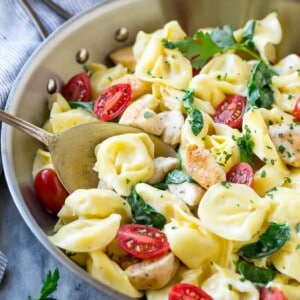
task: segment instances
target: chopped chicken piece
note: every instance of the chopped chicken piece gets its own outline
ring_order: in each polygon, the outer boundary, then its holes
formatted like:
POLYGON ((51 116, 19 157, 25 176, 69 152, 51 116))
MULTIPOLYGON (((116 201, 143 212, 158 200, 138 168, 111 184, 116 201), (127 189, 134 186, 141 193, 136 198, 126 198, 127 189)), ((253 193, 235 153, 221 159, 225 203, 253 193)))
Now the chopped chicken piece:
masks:
POLYGON ((110 57, 115 64, 121 64, 133 71, 135 70, 136 62, 132 49, 132 46, 127 46, 129 47, 124 47, 116 50, 111 53, 110 56, 110 57))
POLYGON ((181 134, 182 128, 184 124, 184 118, 181 112, 177 111, 167 111, 165 112, 159 113, 158 116, 162 122, 163 123, 163 127, 162 138, 164 142, 171 145, 175 145, 179 143, 180 143, 181 138, 181 134))
POLYGON ((154 172, 153 176, 149 179, 147 183, 152 184, 160 182, 162 182, 168 173, 173 170, 177 168, 179 164, 178 158, 170 157, 158 157, 154 159, 154 172))
POLYGON ((161 121, 155 112, 151 109, 143 101, 139 101, 139 100, 132 103, 125 111, 119 121, 120 124, 128 125, 140 128, 149 133, 157 136, 161 135, 163 129, 163 125, 161 121))
POLYGON ((176 184, 168 184, 168 188, 171 193, 177 196, 182 200, 188 205, 190 206, 194 206, 198 205, 205 192, 205 190, 197 184, 196 183, 186 182, 182 182, 184 183, 176 184))
POLYGON ((280 156, 285 163, 295 167, 300 167, 300 125, 294 124, 277 124, 269 126, 269 133, 272 140, 280 156))
POLYGON ((127 74, 113 81, 111 85, 122 83, 126 83, 131 85, 132 93, 132 100, 134 100, 146 94, 151 92, 151 85, 149 82, 143 81, 133 74, 127 74))
POLYGON ((178 268, 179 263, 174 254, 171 252, 163 256, 157 258, 144 260, 140 263, 134 264, 125 269, 125 271, 134 287, 140 290, 153 289, 159 289, 167 285, 172 278, 175 274, 178 268))
POLYGON ((186 147, 185 156, 183 162, 183 164, 188 174, 198 183, 204 188, 207 189, 212 185, 226 180, 226 174, 222 167, 216 162, 212 155, 207 149, 198 147, 196 144, 191 144, 186 147))

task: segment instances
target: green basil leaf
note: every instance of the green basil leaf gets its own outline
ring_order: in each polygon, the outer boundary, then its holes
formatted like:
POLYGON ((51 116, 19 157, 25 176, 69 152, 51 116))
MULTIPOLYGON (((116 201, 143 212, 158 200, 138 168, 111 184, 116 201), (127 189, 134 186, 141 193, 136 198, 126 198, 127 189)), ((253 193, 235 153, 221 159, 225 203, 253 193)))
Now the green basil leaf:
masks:
POLYGON ((168 185, 164 182, 158 182, 160 183, 156 183, 152 184, 152 186, 158 189, 162 190, 166 190, 168 189, 168 185))
POLYGON ((250 259, 254 259, 266 257, 279 250, 291 237, 290 228, 287 224, 280 224, 273 222, 271 222, 266 232, 262 234, 257 242, 248 244, 240 248, 238 252, 240 256, 250 259))
POLYGON ((168 184, 179 184, 185 182, 194 182, 194 181, 191 176, 187 174, 184 170, 182 170, 176 169, 168 173, 165 182, 168 184))
POLYGON ((237 271, 242 275, 244 279, 248 280, 258 285, 265 285, 269 282, 273 280, 276 274, 276 271, 270 269, 259 267, 257 267, 244 261, 241 260, 237 262, 237 271))
POLYGON ((153 207, 147 204, 138 194, 135 189, 133 189, 132 193, 128 198, 127 196, 127 201, 129 204, 131 208, 133 221, 138 224, 153 226, 159 229, 162 229, 166 223, 166 219, 165 216, 156 211, 153 207))
POLYGON ((72 109, 77 108, 82 108, 88 111, 93 113, 94 109, 94 102, 92 101, 88 102, 76 101, 69 101, 68 103, 72 109))

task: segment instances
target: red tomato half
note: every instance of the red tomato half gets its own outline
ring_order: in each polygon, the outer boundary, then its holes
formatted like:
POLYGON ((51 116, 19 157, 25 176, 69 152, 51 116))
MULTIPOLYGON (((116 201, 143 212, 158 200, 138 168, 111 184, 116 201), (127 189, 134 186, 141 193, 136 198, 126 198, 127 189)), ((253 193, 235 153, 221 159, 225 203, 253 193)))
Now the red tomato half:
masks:
POLYGON ((63 205, 68 194, 64 187, 60 181, 55 171, 49 168, 45 168, 38 172, 35 178, 34 183, 34 187, 37 197, 46 209, 51 212, 57 214, 63 205))
POLYGON ((167 240, 166 235, 161 231, 153 227, 137 224, 126 224, 121 226, 117 235, 117 240, 121 248, 125 250, 128 253, 138 258, 145 259, 157 257, 162 255, 166 253, 169 249, 169 244, 167 240))
POLYGON ((286 300, 286 299, 282 292, 273 287, 271 288, 265 288, 267 287, 260 289, 260 300, 286 300))
POLYGON ((235 165, 229 170, 226 176, 228 182, 234 183, 245 184, 251 187, 253 187, 254 173, 252 167, 247 163, 243 163, 243 162, 235 165))
POLYGON ((168 297, 169 300, 191 300, 195 299, 200 300, 212 300, 214 299, 201 289, 194 285, 186 283, 178 283, 173 286, 169 292, 168 297))
POLYGON ((293 115, 297 121, 300 121, 300 96, 297 100, 293 111, 293 115))
POLYGON ((90 101, 91 99, 91 89, 90 80, 86 73, 84 72, 83 72, 72 77, 63 88, 61 92, 61 93, 67 101, 90 101))
POLYGON ((96 101, 94 107, 94 113, 100 120, 105 121, 109 121, 117 117, 125 110, 132 98, 132 90, 130 84, 117 84, 107 88, 100 96, 96 101))
POLYGON ((222 101, 216 109, 214 119, 215 122, 225 124, 231 127, 232 128, 238 128, 242 125, 243 117, 246 105, 246 98, 242 96, 238 95, 231 95, 233 96, 229 96, 222 101))

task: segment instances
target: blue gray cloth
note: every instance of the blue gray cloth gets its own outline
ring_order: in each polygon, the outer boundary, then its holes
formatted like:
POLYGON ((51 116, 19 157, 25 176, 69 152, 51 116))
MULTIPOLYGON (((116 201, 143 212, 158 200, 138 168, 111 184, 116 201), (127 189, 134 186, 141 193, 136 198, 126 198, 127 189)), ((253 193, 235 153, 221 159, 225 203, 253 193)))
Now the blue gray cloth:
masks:
MULTIPOLYGON (((38 30, 24 9, 19 0, 0 0, 0 108, 4 108, 10 91, 19 72, 27 60, 43 39, 38 30)), ((52 32, 62 24, 65 20, 51 9, 41 0, 28 0, 34 10, 41 19, 48 32, 52 32)), ((60 6, 73 16, 97 4, 104 2, 106 0, 54 0, 52 1, 60 6)), ((7 260, 4 254, 0 250, 0 283, 1 281, 7 264, 7 260)), ((1 173, 1 158, 0 160, 0 175, 1 173)))
MULTIPOLYGON (((36 48, 43 40, 34 24, 24 9, 19 0, 1 0, 0 3, 0 107, 4 108, 8 95, 21 68, 36 48)), ((62 24, 65 20, 59 16, 41 0, 28 0, 28 1, 42 20, 43 24, 50 33, 62 24)), ((96 4, 103 2, 105 0, 52 0, 74 16, 96 4)))

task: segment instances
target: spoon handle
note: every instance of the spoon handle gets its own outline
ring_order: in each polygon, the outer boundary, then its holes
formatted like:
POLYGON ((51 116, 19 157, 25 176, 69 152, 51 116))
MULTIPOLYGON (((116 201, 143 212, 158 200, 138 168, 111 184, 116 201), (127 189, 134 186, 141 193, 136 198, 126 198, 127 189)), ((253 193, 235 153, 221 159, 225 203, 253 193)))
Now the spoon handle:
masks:
POLYGON ((41 128, 34 125, 24 120, 10 114, 0 109, 0 121, 4 122, 27 134, 36 139, 44 144, 49 148, 55 141, 56 139, 56 135, 54 134, 49 133, 41 128))

